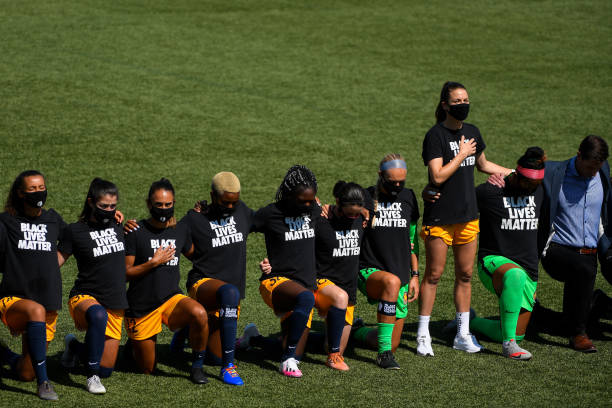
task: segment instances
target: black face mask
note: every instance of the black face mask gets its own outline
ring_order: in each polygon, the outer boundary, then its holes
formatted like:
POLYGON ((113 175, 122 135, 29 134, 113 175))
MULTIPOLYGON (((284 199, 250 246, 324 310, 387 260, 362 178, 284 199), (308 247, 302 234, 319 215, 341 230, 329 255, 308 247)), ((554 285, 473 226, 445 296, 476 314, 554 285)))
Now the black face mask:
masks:
POLYGON ((47 196, 47 190, 42 191, 30 192, 24 192, 24 202, 30 206, 36 208, 41 208, 45 204, 47 196))
POLYGON ((232 215, 237 207, 235 205, 231 208, 215 203, 211 206, 214 208, 215 212, 219 214, 224 217, 228 217, 232 215))
POLYGON ((449 105, 449 109, 448 113, 454 118, 457 120, 462 121, 466 119, 468 115, 470 106, 470 104, 464 104, 466 103, 462 104, 449 105))
POLYGON ((116 210, 105 210, 101 209, 96 206, 94 208, 93 215, 96 221, 100 224, 107 224, 111 222, 111 221, 115 219, 115 216, 116 210))
POLYGON ((150 212, 152 218, 159 222, 163 223, 169 220, 174 214, 174 207, 168 208, 151 207, 150 212))
POLYGON ((386 180, 383 178, 381 178, 381 182, 382 186, 387 193, 393 196, 395 196, 400 193, 403 189, 405 184, 405 180, 400 181, 398 186, 396 183, 398 182, 393 182, 386 180))

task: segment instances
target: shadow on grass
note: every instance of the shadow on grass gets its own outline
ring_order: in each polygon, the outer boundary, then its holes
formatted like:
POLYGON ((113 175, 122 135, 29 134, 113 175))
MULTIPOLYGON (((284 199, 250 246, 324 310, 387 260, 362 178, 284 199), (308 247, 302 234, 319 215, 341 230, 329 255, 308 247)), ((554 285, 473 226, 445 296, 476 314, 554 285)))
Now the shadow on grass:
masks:
POLYGON ((50 380, 64 386, 70 387, 82 390, 85 390, 85 383, 86 373, 84 367, 80 366, 70 369, 64 368, 61 364, 61 356, 63 352, 61 351, 50 356, 47 360, 48 373, 50 380), (83 375, 83 382, 78 382, 72 380, 70 374, 79 375, 83 375))
MULTIPOLYGON (((4 391, 10 392, 18 394, 32 395, 37 397, 37 393, 35 392, 25 390, 5 384, 2 378, 10 378, 14 379, 18 381, 13 372, 0 368, 0 390, 4 393, 4 391)), ((32 380, 31 384, 32 388, 36 388, 36 382, 32 380)), ((1 395, 7 395, 3 394, 1 395)))

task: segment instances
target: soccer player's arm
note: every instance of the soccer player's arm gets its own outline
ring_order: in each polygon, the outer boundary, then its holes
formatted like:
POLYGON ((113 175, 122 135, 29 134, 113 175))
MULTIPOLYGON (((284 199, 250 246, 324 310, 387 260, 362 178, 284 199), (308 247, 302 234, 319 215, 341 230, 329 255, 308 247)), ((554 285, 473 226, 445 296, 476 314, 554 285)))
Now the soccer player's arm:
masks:
POLYGON ((162 247, 157 248, 152 258, 141 264, 135 266, 136 243, 138 232, 130 233, 126 238, 126 256, 125 260, 126 270, 126 280, 131 281, 144 275, 155 268, 168 262, 174 258, 176 251, 176 249, 170 246, 162 247))
POLYGON ((60 224, 60 230, 58 244, 57 249, 58 265, 61 267, 68 259, 72 253, 72 240, 71 227, 64 223, 60 224))

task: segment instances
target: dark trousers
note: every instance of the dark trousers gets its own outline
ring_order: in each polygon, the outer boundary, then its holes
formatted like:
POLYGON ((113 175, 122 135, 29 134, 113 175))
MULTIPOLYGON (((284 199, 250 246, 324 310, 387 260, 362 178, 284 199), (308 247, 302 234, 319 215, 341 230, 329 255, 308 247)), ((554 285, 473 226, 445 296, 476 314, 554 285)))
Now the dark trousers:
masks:
POLYGON ((582 254, 572 249, 557 244, 551 243, 547 251, 546 256, 542 258, 542 264, 545 270, 553 279, 564 282, 563 313, 567 321, 569 334, 571 335, 584 334, 590 310, 598 263, 596 254, 588 255, 582 254))

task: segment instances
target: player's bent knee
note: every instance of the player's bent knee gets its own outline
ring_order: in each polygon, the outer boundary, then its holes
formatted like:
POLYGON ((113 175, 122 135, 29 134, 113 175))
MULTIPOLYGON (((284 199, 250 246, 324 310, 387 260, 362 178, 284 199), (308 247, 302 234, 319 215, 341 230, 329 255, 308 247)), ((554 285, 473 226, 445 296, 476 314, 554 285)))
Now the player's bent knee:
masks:
POLYGON ((296 304, 295 308, 298 309, 306 309, 311 310, 314 305, 315 300, 314 295, 311 291, 303 291, 297 295, 296 298, 296 304))
POLYGON ((34 302, 30 302, 30 304, 26 312, 28 321, 45 322, 46 318, 46 311, 44 307, 38 303, 34 302))
POLYGON ((216 294, 217 296, 217 301, 220 305, 229 306, 238 306, 240 299, 240 293, 238 289, 235 285, 229 283, 222 286, 218 289, 216 294))
POLYGON ((348 305, 348 294, 343 290, 339 288, 337 289, 340 289, 335 292, 332 301, 333 299, 333 306, 340 309, 345 309, 348 305))

